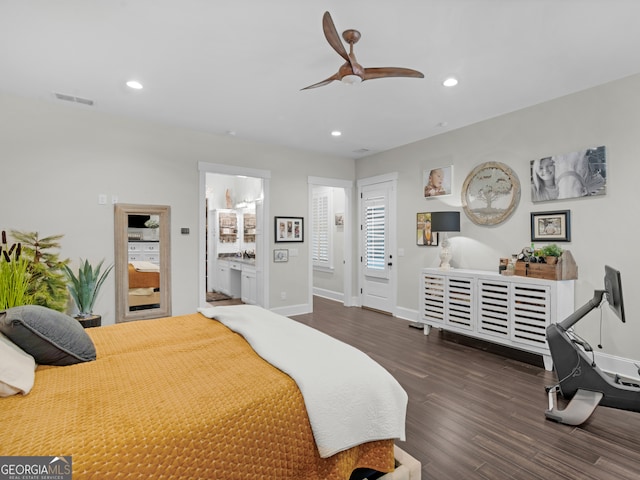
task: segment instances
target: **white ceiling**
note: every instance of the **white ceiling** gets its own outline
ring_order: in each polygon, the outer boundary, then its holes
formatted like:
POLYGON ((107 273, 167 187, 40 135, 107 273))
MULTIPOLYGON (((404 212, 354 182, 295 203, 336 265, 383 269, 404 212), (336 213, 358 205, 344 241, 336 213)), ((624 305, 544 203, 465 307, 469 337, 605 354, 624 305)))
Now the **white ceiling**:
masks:
POLYGON ((352 158, 373 154, 567 94, 640 72, 640 0, 253 0, 0 0, 0 92, 58 102, 53 93, 61 93, 94 100, 93 107, 64 103, 68 106, 140 118, 223 135, 234 133, 239 138, 352 158), (331 76, 344 61, 326 42, 322 30, 322 14, 329 10, 339 33, 350 27, 363 33, 354 51, 364 67, 405 67, 423 71, 425 79, 401 78, 372 80, 353 87, 334 83, 304 92, 299 89, 331 76), (128 91, 123 82, 134 77, 146 86, 141 92, 128 91), (459 86, 446 89, 441 83, 449 74, 459 78, 459 86), (334 128, 344 133, 336 139, 329 134, 334 128))

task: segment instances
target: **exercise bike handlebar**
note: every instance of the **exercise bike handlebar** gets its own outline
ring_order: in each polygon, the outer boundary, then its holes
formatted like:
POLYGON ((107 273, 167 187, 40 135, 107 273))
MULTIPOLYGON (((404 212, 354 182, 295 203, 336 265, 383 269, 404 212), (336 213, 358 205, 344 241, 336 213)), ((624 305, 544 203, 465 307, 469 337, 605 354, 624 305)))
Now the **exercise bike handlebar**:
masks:
POLYGON ((586 304, 579 308, 573 313, 561 322, 558 323, 558 325, 564 332, 570 328, 594 309, 599 307, 606 292, 605 290, 595 290, 593 298, 589 300, 586 304))

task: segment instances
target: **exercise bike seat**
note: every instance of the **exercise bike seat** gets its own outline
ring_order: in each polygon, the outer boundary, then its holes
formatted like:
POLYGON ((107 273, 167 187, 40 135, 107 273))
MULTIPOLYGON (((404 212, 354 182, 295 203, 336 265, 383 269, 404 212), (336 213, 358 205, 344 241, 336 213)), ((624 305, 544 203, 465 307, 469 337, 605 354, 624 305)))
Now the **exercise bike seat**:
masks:
POLYGON ((558 410, 556 401, 557 399, 557 387, 549 389, 549 409, 544 412, 548 419, 569 425, 575 426, 584 423, 591 415, 600 402, 603 397, 603 393, 589 390, 578 389, 564 410, 558 410))

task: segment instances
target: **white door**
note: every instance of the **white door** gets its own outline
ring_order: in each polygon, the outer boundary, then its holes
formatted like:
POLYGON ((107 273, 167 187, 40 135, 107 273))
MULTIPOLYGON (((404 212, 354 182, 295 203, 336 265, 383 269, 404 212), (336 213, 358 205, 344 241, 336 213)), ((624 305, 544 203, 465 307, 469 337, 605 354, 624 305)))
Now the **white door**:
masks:
POLYGON ((390 180, 379 183, 363 184, 360 188, 360 216, 361 222, 360 231, 361 235, 360 248, 360 289, 362 306, 386 312, 393 313, 396 296, 396 280, 394 264, 395 236, 393 205, 395 205, 395 180, 390 180))

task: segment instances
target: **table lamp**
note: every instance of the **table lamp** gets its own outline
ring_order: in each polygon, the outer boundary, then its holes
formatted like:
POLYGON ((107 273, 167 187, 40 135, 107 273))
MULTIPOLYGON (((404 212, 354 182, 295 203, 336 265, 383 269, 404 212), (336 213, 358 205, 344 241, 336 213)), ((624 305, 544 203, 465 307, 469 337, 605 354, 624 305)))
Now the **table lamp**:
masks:
POLYGON ((445 212, 431 212, 431 228, 433 232, 442 233, 442 238, 441 243, 442 249, 440 255, 441 262, 440 265, 440 269, 447 270, 451 269, 450 262, 451 257, 450 246, 448 235, 449 232, 460 232, 460 212, 452 211, 445 212))

